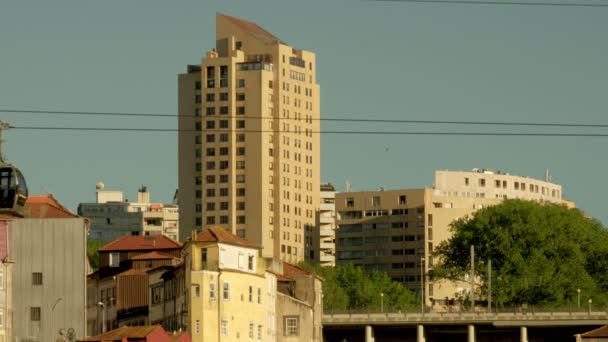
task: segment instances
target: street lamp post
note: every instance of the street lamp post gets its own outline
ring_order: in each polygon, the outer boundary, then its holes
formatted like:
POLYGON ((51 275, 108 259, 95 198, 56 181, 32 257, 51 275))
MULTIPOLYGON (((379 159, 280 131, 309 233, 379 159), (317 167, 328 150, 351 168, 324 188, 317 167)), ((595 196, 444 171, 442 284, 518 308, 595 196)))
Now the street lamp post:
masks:
POLYGON ((591 314, 592 303, 592 299, 590 298, 588 301, 588 314, 591 314))
POLYGON ((381 313, 383 313, 384 312, 383 307, 383 301, 384 293, 382 292, 380 293, 381 301, 381 313))
POLYGON ((52 307, 52 336, 55 336, 55 316, 54 311, 57 305, 60 301, 63 301, 63 298, 61 297, 59 297, 55 302, 52 307))
POLYGON ((102 334, 106 332, 106 307, 104 303, 102 302, 98 302, 97 305, 102 308, 102 334))
POLYGON ((580 304, 580 299, 581 289, 579 288, 577 288, 577 306, 580 311, 581 302, 580 304))
POLYGON ((424 293, 424 276, 425 258, 423 257, 421 257, 421 264, 420 268, 421 272, 421 290, 420 288, 421 296, 421 313, 424 313, 425 298, 424 293))

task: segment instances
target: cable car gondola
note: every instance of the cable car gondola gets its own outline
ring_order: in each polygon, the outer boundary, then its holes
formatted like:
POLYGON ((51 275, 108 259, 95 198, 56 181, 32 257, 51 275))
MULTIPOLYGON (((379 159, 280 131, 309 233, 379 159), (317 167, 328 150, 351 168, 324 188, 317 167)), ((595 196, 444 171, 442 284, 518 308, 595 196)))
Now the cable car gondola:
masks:
POLYGON ((0 213, 15 213, 19 214, 24 207, 28 196, 28 191, 25 179, 21 171, 14 165, 4 160, 2 148, 2 133, 4 129, 9 127, 7 123, 0 122, 0 213))

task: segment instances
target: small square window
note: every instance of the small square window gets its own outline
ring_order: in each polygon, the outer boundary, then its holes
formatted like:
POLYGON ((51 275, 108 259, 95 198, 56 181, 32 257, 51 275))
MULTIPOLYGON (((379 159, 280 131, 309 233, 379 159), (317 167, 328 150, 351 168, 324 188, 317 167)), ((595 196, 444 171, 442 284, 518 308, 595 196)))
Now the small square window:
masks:
POLYGON ((236 100, 239 101, 244 101, 245 99, 245 93, 237 93, 236 96, 236 100))
POLYGON ((221 100, 219 101, 228 101, 229 97, 228 98, 228 93, 220 93, 219 99, 221 100))
POLYGON ((206 96, 206 101, 209 102, 214 102, 215 100, 215 94, 213 93, 207 93, 206 96))
POLYGON ((221 106, 223 107, 219 107, 219 113, 220 115, 224 115, 228 114, 229 110, 227 106, 221 106))
POLYGON ((245 128, 245 120, 237 120, 236 125, 237 123, 237 128, 245 128))
POLYGON ((32 285, 43 285, 43 274, 39 272, 36 272, 32 273, 32 285))
POLYGON ((41 308, 39 307, 30 307, 30 320, 33 321, 40 321, 41 319, 41 308))
POLYGON ((245 113, 245 107, 241 106, 240 106, 238 107, 237 108, 237 115, 244 115, 245 113))
POLYGON ((245 80, 243 79, 238 79, 237 82, 237 88, 244 88, 245 86, 245 80))
POLYGON ((290 316, 286 316, 284 319, 284 329, 285 327, 284 335, 287 336, 298 336, 298 317, 290 316))
POLYGON ((239 216, 237 216, 237 224, 245 224, 246 218, 245 220, 245 216, 241 215, 239 216))
POLYGON ((237 196, 241 197, 244 196, 245 196, 245 188, 237 188, 237 196))

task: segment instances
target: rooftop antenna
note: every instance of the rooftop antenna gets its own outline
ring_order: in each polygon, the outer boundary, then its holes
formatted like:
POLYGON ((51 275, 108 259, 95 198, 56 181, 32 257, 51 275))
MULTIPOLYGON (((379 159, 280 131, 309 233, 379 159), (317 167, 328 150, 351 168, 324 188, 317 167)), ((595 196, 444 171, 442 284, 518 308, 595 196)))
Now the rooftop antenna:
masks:
POLYGON ((8 123, 1 121, 0 122, 0 162, 4 162, 3 145, 4 140, 3 139, 3 134, 4 130, 10 128, 10 126, 8 123))
POLYGON ((550 173, 548 168, 546 168, 545 173, 545 180, 546 182, 550 182, 551 180, 551 178, 550 173))
POLYGON ((349 180, 346 180, 346 192, 351 192, 352 190, 352 186, 349 180))

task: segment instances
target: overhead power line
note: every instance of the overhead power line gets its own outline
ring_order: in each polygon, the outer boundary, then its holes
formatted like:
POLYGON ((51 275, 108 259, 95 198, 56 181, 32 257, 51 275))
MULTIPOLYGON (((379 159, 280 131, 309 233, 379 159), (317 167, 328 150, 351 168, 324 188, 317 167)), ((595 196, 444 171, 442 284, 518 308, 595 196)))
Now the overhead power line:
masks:
MULTIPOLYGON (((424 131, 420 132, 416 131, 344 131, 323 130, 308 132, 314 134, 333 134, 356 135, 409 135, 450 136, 500 136, 541 137, 608 137, 608 134, 590 133, 524 133, 502 132, 442 132, 424 131)), ((122 128, 100 127, 65 127, 21 126, 10 126, 14 129, 28 130, 75 131, 95 131, 128 132, 163 132, 167 133, 182 132, 200 132, 202 131, 190 129, 152 128, 122 128)), ((297 131, 252 130, 240 129, 236 130, 224 129, 214 129, 212 130, 204 130, 204 132, 211 133, 227 133, 231 132, 242 133, 276 133, 301 134, 305 131, 297 131)))
MULTIPOLYGON (((458 125, 483 125, 506 126, 566 127, 579 128, 608 128, 608 124, 561 123, 549 122, 512 122, 490 121, 469 121, 447 120, 425 120, 391 119, 380 118, 372 119, 350 118, 330 117, 325 117, 321 118, 313 118, 308 120, 334 122, 371 123, 393 123, 416 124, 435 124, 458 125)), ((103 112, 79 111, 25 110, 4 109, 0 109, 0 113, 44 114, 74 115, 89 116, 112 116, 135 117, 159 117, 168 118, 191 117, 197 117, 209 119, 214 118, 232 118, 247 119, 300 121, 306 119, 292 117, 286 118, 263 116, 255 116, 239 115, 235 116, 223 115, 206 116, 186 115, 179 115, 163 113, 103 112)))
POLYGON ((373 1, 395 2, 412 3, 420 3, 443 4, 454 4, 477 5, 494 5, 517 6, 540 6, 563 7, 608 7, 608 4, 592 3, 577 3, 555 2, 536 2, 532 1, 528 2, 518 1, 493 1, 483 0, 479 1, 469 0, 370 0, 373 1))

